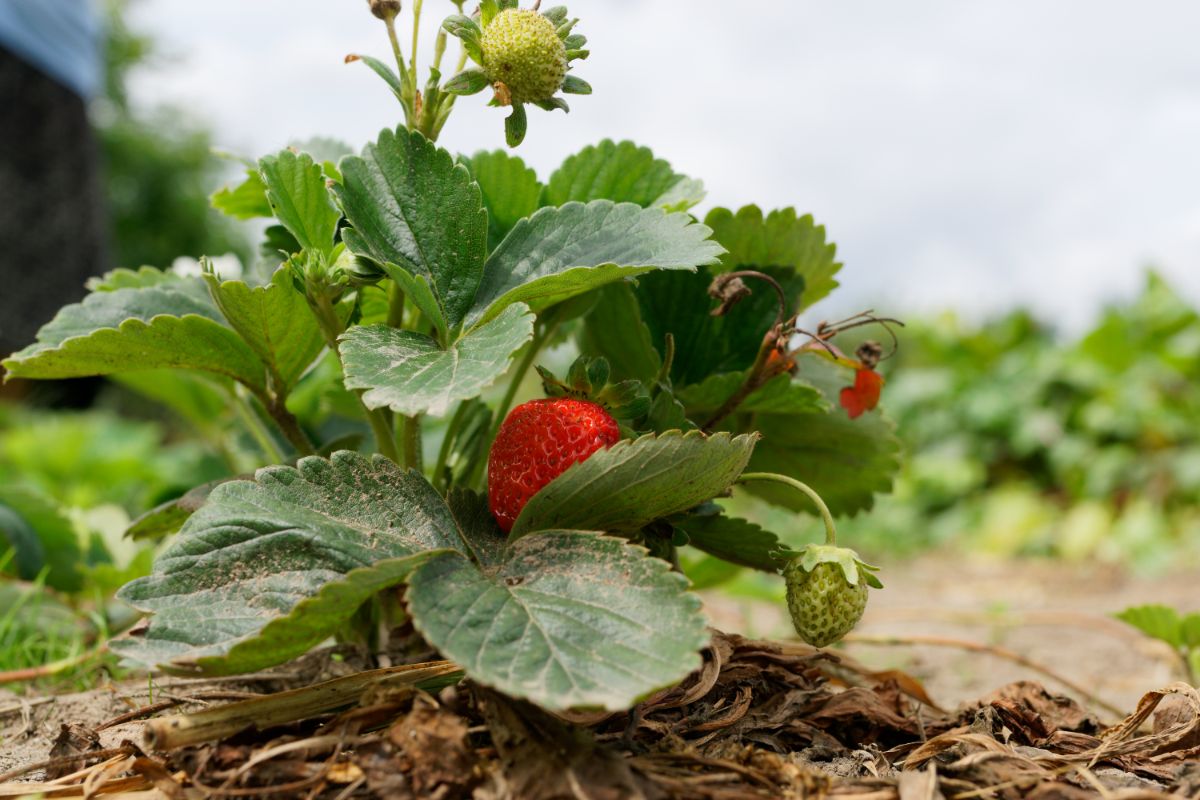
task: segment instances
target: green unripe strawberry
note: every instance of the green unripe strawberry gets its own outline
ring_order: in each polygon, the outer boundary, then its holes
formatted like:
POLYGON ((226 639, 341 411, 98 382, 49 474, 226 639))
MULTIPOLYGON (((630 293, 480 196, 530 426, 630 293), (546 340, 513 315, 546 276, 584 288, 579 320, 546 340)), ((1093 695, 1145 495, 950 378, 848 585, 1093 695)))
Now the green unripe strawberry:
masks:
POLYGON ((871 573, 875 568, 863 563, 853 550, 827 545, 809 545, 801 554, 788 562, 783 571, 786 585, 788 606, 796 632, 802 640, 816 647, 823 647, 838 641, 854 627, 863 615, 867 602, 868 584, 880 588, 879 580, 871 573))
MULTIPOLYGON (((536 103, 549 100, 563 85, 567 70, 567 50, 552 21, 535 10, 506 9, 498 14, 484 29, 480 41, 484 71, 491 82, 503 84, 511 104, 536 103)), ((502 96, 505 90, 497 89, 498 96, 502 96)))

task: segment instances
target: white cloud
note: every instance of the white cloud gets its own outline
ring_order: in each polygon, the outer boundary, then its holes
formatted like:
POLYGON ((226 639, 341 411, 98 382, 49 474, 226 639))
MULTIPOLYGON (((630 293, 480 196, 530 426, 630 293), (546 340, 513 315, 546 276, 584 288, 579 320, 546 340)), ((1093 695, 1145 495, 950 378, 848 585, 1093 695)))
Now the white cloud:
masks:
MULTIPOLYGON (((982 313, 1024 301, 1077 327, 1105 300, 1135 290, 1144 264, 1153 261, 1200 299, 1200 79, 1194 32, 1200 29, 1200 5, 1181 0, 1137 4, 1084 0, 1051 4, 1026 0, 997 4, 918 0, 902 3, 692 2, 575 0, 569 4, 594 54, 577 69, 596 88, 593 97, 572 98, 572 114, 534 112, 522 154, 544 177, 564 156, 603 137, 632 138, 708 184, 712 204, 794 205, 826 224, 846 263, 836 307, 851 307, 877 297, 921 309, 952 303, 982 313)), ((324 134, 361 144, 398 119, 398 110, 384 86, 361 65, 342 65, 346 52, 388 53, 382 28, 359 0, 208 0, 204 3, 146 0, 135 16, 181 58, 148 74, 134 87, 144 99, 181 102, 216 127, 220 142, 248 154, 266 152, 292 139, 324 134)), ((441 143, 465 151, 502 146, 502 113, 473 97, 460 102, 441 143)), ((427 39, 449 2, 426 2, 427 39)))

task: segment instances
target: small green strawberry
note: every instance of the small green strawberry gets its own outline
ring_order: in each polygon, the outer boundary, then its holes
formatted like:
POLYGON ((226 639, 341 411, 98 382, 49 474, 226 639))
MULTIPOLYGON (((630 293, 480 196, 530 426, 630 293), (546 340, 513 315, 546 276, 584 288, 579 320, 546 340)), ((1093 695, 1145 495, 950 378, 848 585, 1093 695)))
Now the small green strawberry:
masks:
POLYGON ((496 87, 498 93, 506 91, 510 103, 535 103, 549 100, 562 86, 567 70, 567 56, 564 41, 557 34, 555 25, 545 16, 534 10, 522 9, 507 9, 500 12, 483 31, 481 43, 484 70, 493 85, 500 84, 505 88, 496 87))
POLYGON ((443 32, 460 38, 466 53, 478 66, 466 68, 448 80, 442 88, 451 95, 471 95, 490 87, 495 92, 490 105, 512 108, 505 125, 507 143, 515 148, 523 139, 527 128, 526 105, 534 105, 546 110, 569 110, 568 103, 557 93, 585 95, 592 92, 590 84, 570 73, 572 61, 588 58, 585 36, 573 32, 577 19, 569 18, 567 8, 559 6, 544 10, 516 8, 517 0, 481 0, 479 9, 474 16, 452 15, 443 22, 443 32))
POLYGON ((838 641, 855 626, 863 614, 867 603, 868 585, 880 589, 882 585, 873 573, 877 568, 864 563, 853 550, 830 545, 808 545, 799 555, 788 562, 783 571, 786 584, 788 605, 795 629, 802 640, 816 647, 823 647, 838 641))

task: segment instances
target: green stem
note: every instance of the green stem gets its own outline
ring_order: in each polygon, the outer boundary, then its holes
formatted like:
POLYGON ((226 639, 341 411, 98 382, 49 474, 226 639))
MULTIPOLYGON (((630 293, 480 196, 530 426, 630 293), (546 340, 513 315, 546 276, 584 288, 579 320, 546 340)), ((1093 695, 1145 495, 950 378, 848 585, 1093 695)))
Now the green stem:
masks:
POLYGON ((413 21, 412 44, 410 67, 410 73, 415 84, 417 72, 417 52, 419 40, 419 29, 423 0, 415 0, 413 7, 413 21))
POLYGON ((403 320, 405 304, 405 294, 398 285, 393 284, 389 291, 389 305, 387 319, 386 321, 388 326, 399 329, 403 327, 403 320))
MULTIPOLYGON (((455 104, 458 95, 444 92, 440 97, 438 110, 433 122, 432 128, 429 134, 430 141, 436 141, 455 104)), ((462 72, 468 60, 468 55, 465 47, 462 47, 457 65, 454 74, 462 72)), ((462 4, 457 4, 460 14, 462 11, 462 4)))
POLYGON ((433 473, 433 484, 435 488, 444 490, 448 483, 445 479, 444 474, 452 445, 465 418, 468 405, 467 400, 459 403, 455 413, 448 424, 439 450, 433 473))
POLYGON ((440 70, 441 63, 446 49, 447 41, 447 35, 445 29, 439 26, 437 35, 435 41, 435 47, 434 58, 432 63, 433 69, 440 70))
MULTIPOLYGON (((379 452, 396 463, 403 465, 395 440, 391 422, 391 413, 387 408, 377 409, 370 409, 362 399, 363 391, 359 390, 355 394, 373 432, 379 452)), ((309 304, 329 347, 338 357, 341 364, 341 358, 338 337, 344 332, 344 328, 329 298, 318 289, 308 293, 309 304)))
POLYGON ((281 452, 249 402, 242 392, 239 387, 235 387, 233 393, 234 409, 250 434, 271 464, 282 464, 285 460, 281 452))
POLYGON ((511 379, 505 394, 496 413, 489 439, 494 439, 515 398, 516 393, 526 374, 532 365, 538 353, 545 342, 557 327, 557 322, 552 321, 535 329, 535 334, 511 379))
POLYGON ((761 480, 777 482, 790 486, 804 493, 817 507, 824 521, 826 532, 826 545, 836 546, 836 530, 832 515, 826 504, 816 492, 805 483, 790 477, 774 473, 744 473, 738 478, 737 483, 755 480, 761 480))
POLYGON ((264 403, 264 407, 284 435, 300 455, 315 455, 316 449, 313 443, 300 425, 298 419, 286 408, 286 396, 276 396, 268 402, 264 403))
POLYGON ((417 415, 401 417, 404 463, 407 468, 423 471, 422 454, 421 415, 417 415))
POLYGON ((394 16, 388 16, 384 21, 398 70, 401 84, 401 94, 400 101, 404 110, 406 122, 410 127, 414 120, 413 100, 415 87, 414 85, 415 79, 411 77, 406 66, 395 25, 395 20, 394 16))

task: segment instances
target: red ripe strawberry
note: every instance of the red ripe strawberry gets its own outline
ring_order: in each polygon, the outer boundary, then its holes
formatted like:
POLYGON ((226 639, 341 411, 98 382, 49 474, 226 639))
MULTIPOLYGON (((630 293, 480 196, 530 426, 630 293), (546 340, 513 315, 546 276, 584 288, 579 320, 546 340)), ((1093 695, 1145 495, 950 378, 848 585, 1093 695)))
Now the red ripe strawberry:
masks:
POLYGON ((856 418, 866 411, 872 410, 877 406, 880 396, 883 380, 882 376, 869 368, 857 369, 854 387, 844 387, 840 393, 839 397, 842 407, 846 409, 851 420, 856 418))
POLYGON ((491 449, 488 466, 488 491, 490 508, 501 529, 507 533, 530 498, 542 488, 572 465, 587 458, 596 451, 616 443, 620 437, 618 424, 604 408, 591 401, 561 397, 530 401, 514 408, 502 424, 491 449))

